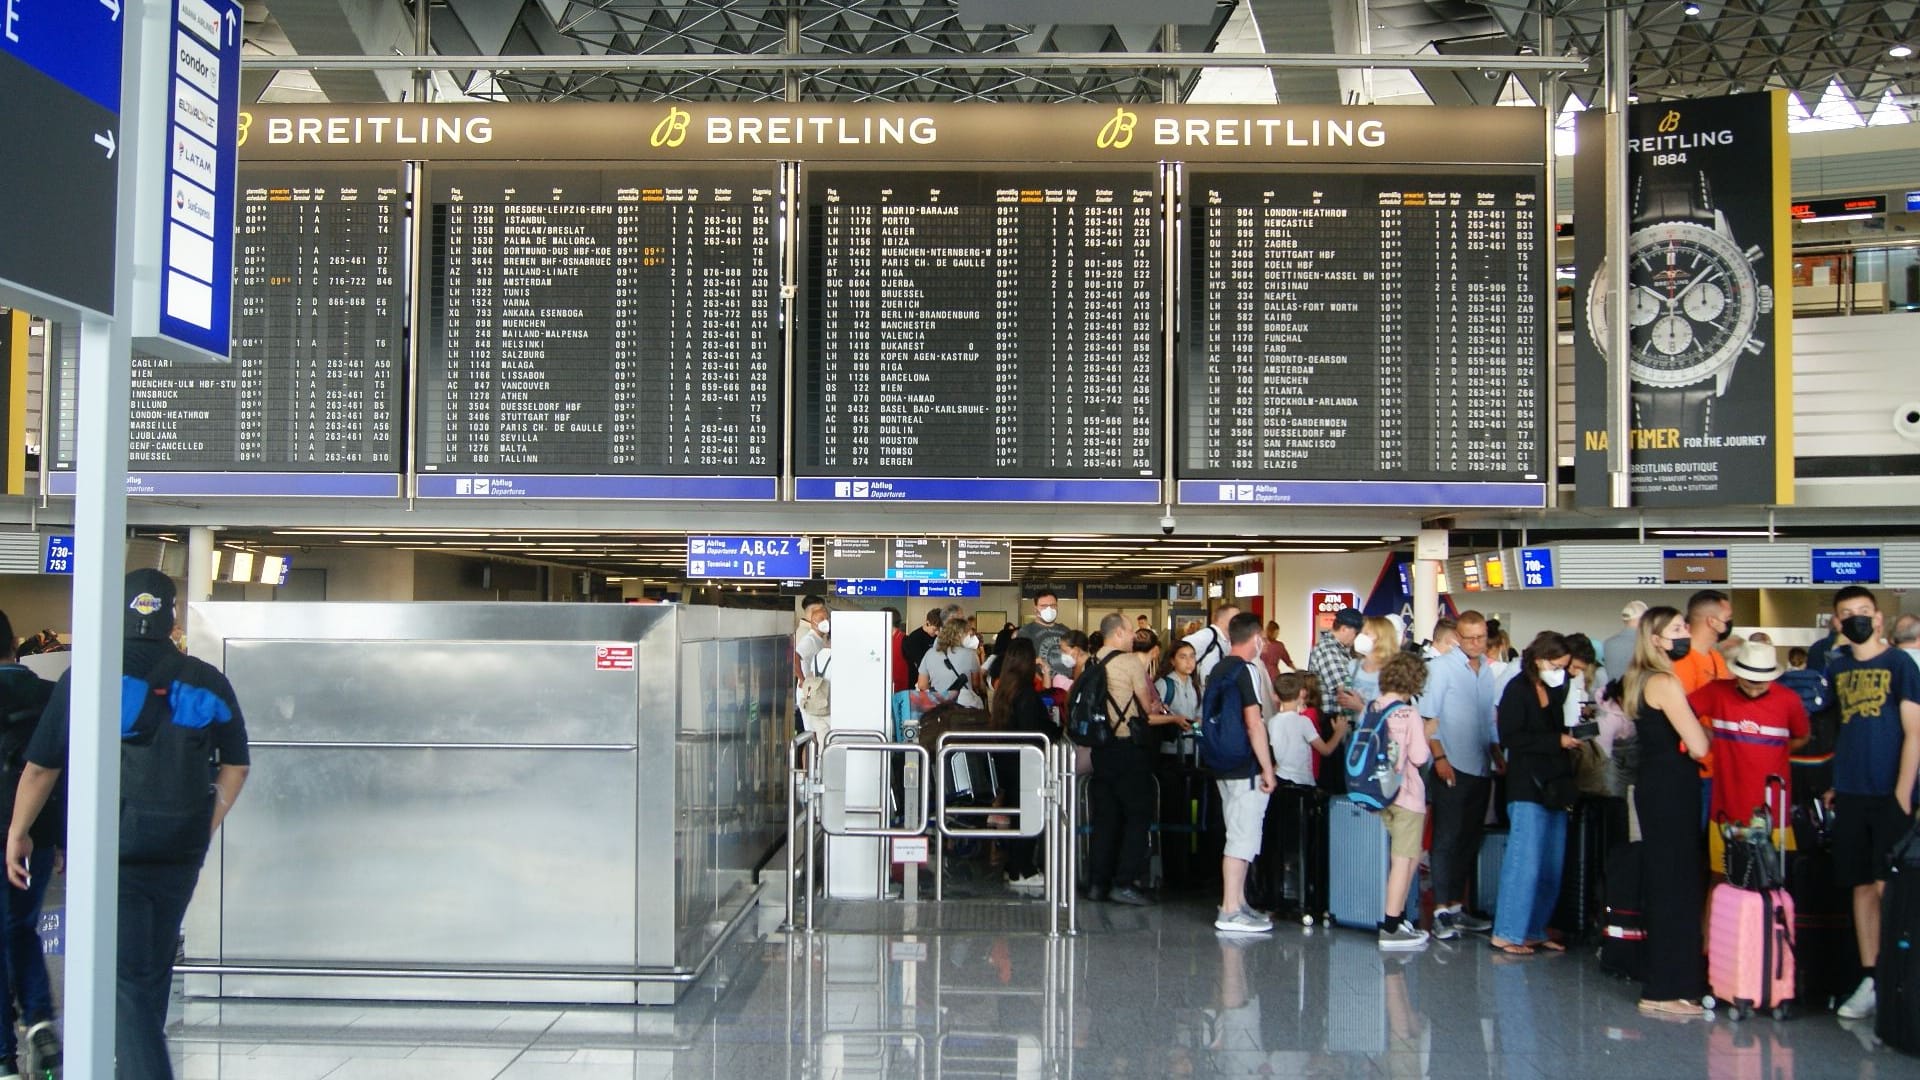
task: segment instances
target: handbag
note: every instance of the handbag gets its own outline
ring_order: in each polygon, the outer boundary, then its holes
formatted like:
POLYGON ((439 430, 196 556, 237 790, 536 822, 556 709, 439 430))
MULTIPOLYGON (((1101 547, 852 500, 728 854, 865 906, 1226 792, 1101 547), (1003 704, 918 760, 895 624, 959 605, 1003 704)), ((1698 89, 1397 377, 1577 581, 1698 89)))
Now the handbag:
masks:
POLYGON ((1564 774, 1543 780, 1536 775, 1534 779, 1540 802, 1546 809, 1570 812, 1578 801, 1580 792, 1573 775, 1564 774))

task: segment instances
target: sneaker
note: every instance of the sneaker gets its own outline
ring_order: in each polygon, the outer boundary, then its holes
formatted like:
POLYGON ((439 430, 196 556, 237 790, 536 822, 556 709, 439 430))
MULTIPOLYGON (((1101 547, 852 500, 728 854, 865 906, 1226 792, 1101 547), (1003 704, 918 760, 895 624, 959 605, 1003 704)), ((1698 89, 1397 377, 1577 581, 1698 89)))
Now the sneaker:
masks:
POLYGON ((1872 976, 1865 977, 1853 993, 1837 1010, 1837 1014, 1841 1019, 1858 1020, 1874 1015, 1877 1001, 1876 986, 1872 976))
POLYGON ((1455 927, 1463 933, 1486 933, 1492 931, 1493 925, 1491 921, 1462 910, 1454 914, 1452 920, 1455 927))
POLYGON ((29 1026, 26 1035, 26 1042, 38 1067, 43 1073, 58 1067, 62 1059, 62 1043, 52 1020, 46 1020, 29 1026))
POLYGON ((1273 928, 1272 922, 1243 908, 1231 914, 1218 916, 1214 924, 1216 929, 1223 932, 1256 934, 1270 932, 1273 928))
POLYGON ((1151 906, 1155 903, 1151 898, 1133 886, 1121 886, 1113 889, 1108 898, 1113 903, 1130 906, 1151 906))
POLYGON ((1441 911, 1434 914, 1432 936, 1435 940, 1446 941, 1457 938, 1460 933, 1457 921, 1459 917, 1455 912, 1441 911))
POLYGON ((1378 941, 1380 949, 1392 951, 1408 951, 1422 948, 1428 943, 1429 937, 1427 932, 1419 929, 1403 918, 1392 930, 1382 929, 1379 933, 1378 941))
POLYGON ((1011 888, 1026 890, 1037 890, 1045 888, 1046 880, 1042 874, 1036 872, 1024 877, 1016 878, 1009 878, 1008 884, 1011 888))

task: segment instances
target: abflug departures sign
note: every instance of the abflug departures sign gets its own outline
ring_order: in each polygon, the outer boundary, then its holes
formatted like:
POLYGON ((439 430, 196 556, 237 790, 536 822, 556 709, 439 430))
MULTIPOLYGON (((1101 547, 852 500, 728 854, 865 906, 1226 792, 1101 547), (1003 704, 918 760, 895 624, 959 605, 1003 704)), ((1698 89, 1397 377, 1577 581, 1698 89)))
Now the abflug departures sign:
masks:
MULTIPOLYGON (((1654 506, 1785 503, 1792 501, 1791 344, 1791 279, 1784 94, 1771 93, 1637 105, 1629 116, 1629 294, 1625 305, 1614 304, 1605 287, 1604 229, 1578 231, 1579 294, 1575 300, 1580 503, 1606 504, 1606 354, 1610 322, 1622 309, 1630 328, 1632 493, 1635 504, 1654 506)), ((1600 125, 1588 121, 1576 184, 1579 218, 1603 218, 1600 125)))

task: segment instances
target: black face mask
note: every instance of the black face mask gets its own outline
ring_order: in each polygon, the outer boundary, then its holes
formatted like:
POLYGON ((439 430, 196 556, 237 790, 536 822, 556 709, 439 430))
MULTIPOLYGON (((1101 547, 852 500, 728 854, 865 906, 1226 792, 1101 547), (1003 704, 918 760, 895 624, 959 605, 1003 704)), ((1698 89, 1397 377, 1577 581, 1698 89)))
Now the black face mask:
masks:
POLYGON ((1875 636, 1872 616, 1854 615, 1843 618, 1840 623, 1841 634, 1853 644, 1865 644, 1875 636))
POLYGON ((1668 641, 1667 646, 1667 653, 1670 659, 1677 661, 1687 656, 1691 650, 1691 638, 1681 638, 1668 641))
POLYGON ((1718 636, 1717 640, 1723 642, 1729 639, 1732 635, 1732 628, 1730 624, 1718 631, 1718 636))

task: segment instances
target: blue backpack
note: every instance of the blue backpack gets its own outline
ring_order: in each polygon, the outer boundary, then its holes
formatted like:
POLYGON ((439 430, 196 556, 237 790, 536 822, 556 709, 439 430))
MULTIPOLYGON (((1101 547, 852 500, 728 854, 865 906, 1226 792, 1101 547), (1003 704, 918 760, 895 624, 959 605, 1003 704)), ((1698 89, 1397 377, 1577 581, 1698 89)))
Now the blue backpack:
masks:
POLYGON ((1393 740, 1387 725, 1387 716, 1404 704, 1400 702, 1376 703, 1369 705, 1349 738, 1345 762, 1347 793, 1350 800, 1370 811, 1381 811, 1394 802, 1401 784, 1400 749, 1393 740))
POLYGON ((1236 656, 1228 656, 1217 664, 1205 685, 1199 745, 1201 763, 1216 776, 1230 779, 1247 777, 1256 761, 1244 718, 1245 702, 1238 676, 1248 663, 1236 656))

